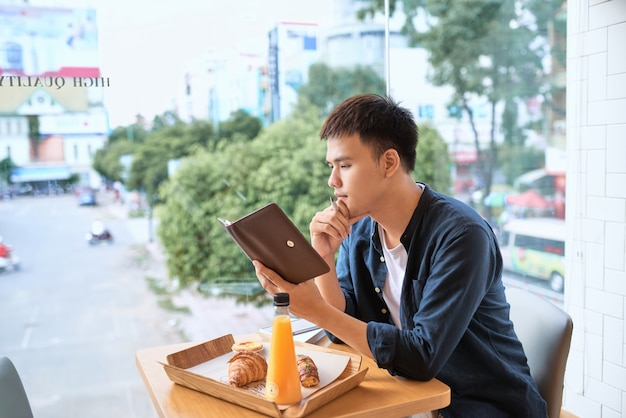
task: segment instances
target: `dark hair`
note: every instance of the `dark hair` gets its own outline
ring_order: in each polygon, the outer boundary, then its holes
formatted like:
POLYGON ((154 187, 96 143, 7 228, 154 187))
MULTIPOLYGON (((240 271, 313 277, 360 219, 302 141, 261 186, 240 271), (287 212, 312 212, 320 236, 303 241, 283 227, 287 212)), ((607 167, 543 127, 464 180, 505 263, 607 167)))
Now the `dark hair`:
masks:
POLYGON ((399 154, 402 166, 406 172, 410 173, 414 169, 416 157, 416 149, 418 141, 418 128, 411 113, 408 109, 401 107, 390 98, 372 94, 362 94, 347 99, 337 106, 329 115, 321 128, 320 139, 358 134, 362 143, 370 147, 376 160, 388 149, 395 149, 399 154))

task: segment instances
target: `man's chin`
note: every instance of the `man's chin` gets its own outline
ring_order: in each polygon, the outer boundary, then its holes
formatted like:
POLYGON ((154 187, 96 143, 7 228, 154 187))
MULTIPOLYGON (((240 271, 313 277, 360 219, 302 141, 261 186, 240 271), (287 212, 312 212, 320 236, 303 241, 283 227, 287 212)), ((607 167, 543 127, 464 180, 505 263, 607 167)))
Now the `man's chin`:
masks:
POLYGON ((354 210, 349 210, 349 219, 362 218, 369 216, 369 212, 361 210, 356 209, 354 210))

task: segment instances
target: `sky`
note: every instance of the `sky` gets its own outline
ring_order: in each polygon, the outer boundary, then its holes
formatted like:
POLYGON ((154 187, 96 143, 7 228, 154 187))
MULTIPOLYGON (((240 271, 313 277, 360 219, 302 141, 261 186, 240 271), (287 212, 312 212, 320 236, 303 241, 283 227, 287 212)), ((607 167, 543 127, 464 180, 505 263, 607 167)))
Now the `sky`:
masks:
POLYGON ((189 62, 208 51, 238 51, 266 54, 267 46, 267 34, 275 23, 281 21, 318 23, 329 20, 331 15, 331 0, 179 0, 167 2, 156 2, 144 0, 117 0, 83 1, 76 0, 71 4, 63 2, 66 6, 97 8, 101 75, 108 78, 110 85, 105 88, 105 104, 109 110, 109 120, 112 128, 133 123, 138 112, 149 119, 172 107, 173 99, 182 85, 185 68, 189 62))

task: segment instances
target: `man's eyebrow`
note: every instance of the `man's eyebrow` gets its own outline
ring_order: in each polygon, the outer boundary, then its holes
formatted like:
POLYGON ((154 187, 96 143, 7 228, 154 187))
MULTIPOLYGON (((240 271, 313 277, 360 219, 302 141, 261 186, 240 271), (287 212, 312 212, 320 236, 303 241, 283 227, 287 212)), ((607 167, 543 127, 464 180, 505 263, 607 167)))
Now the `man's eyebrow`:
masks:
POLYGON ((341 156, 334 158, 332 161, 326 160, 326 163, 329 164, 334 163, 338 163, 350 160, 350 158, 346 156, 341 156))

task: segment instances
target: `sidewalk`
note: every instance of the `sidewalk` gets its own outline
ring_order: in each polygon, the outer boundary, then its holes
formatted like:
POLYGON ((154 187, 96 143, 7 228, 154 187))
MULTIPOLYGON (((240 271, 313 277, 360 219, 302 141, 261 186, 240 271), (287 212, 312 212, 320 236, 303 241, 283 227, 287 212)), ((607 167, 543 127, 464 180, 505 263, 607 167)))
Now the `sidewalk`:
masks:
MULTIPOLYGON (((120 219, 135 223, 144 220, 145 222, 145 218, 130 218, 129 213, 130 209, 127 203, 114 202, 113 192, 101 191, 98 197, 101 206, 107 210, 110 216, 116 219, 120 219)), ((154 230, 154 236, 152 242, 150 242, 147 231, 140 233, 135 233, 138 240, 145 243, 145 247, 149 252, 154 261, 155 264, 165 267, 165 255, 162 248, 158 242, 156 235, 156 226, 153 226, 154 230)), ((154 225, 158 225, 158 221, 155 218, 154 225)), ((132 229, 139 229, 137 228, 131 228, 132 229)))
MULTIPOLYGON (((273 316, 273 307, 269 305, 261 308, 256 307, 251 304, 236 303, 235 299, 230 297, 207 297, 191 289, 174 290, 170 295, 175 306, 181 308, 185 307, 190 310, 190 314, 176 314, 177 327, 188 341, 205 341, 228 334, 234 335, 257 332, 261 328, 271 324, 273 316)), ((156 235, 157 219, 153 222, 154 238, 150 243, 145 225, 145 218, 128 218, 129 209, 127 205, 114 202, 112 194, 101 192, 101 206, 107 209, 111 217, 126 220, 129 228, 134 229, 139 242, 143 242, 146 249, 150 255, 150 273, 157 275, 159 280, 167 281, 166 255, 161 246, 156 235)))

